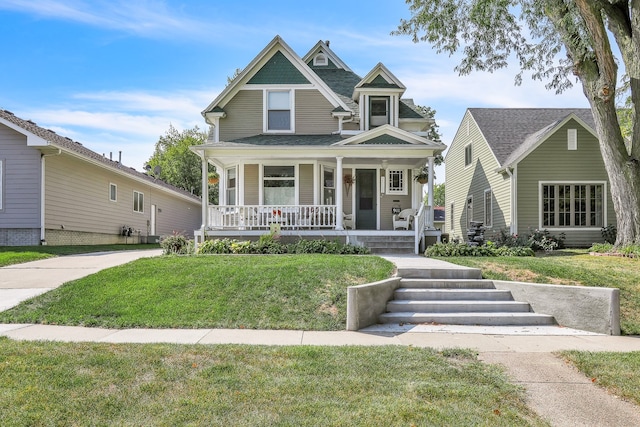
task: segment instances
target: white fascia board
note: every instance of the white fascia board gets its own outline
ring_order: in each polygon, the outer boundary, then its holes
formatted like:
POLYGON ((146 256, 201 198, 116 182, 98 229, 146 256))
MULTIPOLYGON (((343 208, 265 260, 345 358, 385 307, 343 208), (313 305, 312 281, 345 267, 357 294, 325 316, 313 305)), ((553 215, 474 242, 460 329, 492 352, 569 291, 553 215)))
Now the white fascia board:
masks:
POLYGON ((42 147, 52 145, 49 141, 40 137, 13 123, 2 118, 0 118, 0 123, 23 135, 27 137, 27 146, 36 147, 42 147))
POLYGON ((358 145, 369 140, 386 134, 406 141, 406 143, 423 146, 427 146, 434 150, 442 150, 446 149, 446 145, 433 141, 427 139, 410 132, 403 130, 387 124, 387 125, 380 126, 368 131, 362 132, 354 136, 333 144, 333 146, 337 146, 358 145))
POLYGON ((356 89, 360 89, 360 86, 370 82, 379 74, 383 75, 385 78, 385 80, 390 80, 404 91, 406 87, 384 64, 380 62, 355 86, 356 89))

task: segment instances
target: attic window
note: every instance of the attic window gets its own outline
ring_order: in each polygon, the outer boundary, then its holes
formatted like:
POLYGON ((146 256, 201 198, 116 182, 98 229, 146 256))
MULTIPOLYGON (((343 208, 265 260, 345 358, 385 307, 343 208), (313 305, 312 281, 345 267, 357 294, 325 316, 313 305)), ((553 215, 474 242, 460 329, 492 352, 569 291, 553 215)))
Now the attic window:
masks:
POLYGON ((473 145, 469 144, 465 146, 465 167, 470 166, 473 160, 472 153, 472 146, 473 145))
POLYGON ((385 97, 372 97, 370 100, 370 128, 381 126, 389 123, 389 98, 385 97))
POLYGON ((568 150, 577 150, 577 129, 568 129, 567 131, 568 145, 568 150))
POLYGON ((313 64, 315 66, 326 66, 328 65, 328 61, 327 56, 323 53, 319 53, 314 57, 313 64))

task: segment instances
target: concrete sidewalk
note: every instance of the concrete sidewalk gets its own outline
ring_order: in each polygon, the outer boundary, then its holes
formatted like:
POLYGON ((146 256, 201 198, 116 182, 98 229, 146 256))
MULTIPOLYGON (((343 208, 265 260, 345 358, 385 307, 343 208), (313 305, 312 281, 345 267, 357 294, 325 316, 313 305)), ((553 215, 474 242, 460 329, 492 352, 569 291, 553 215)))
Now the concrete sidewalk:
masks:
MULTIPOLYGON (((210 344, 287 345, 315 345, 326 346, 349 345, 400 345, 441 349, 448 348, 469 348, 477 350, 483 362, 502 364, 513 381, 526 387, 529 405, 554 426, 581 426, 640 425, 640 410, 635 406, 607 393, 572 367, 550 353, 562 350, 604 351, 624 352, 640 351, 640 338, 635 337, 603 335, 554 326, 540 327, 480 327, 436 325, 378 325, 355 332, 343 331, 328 332, 310 331, 199 329, 129 329, 123 330, 62 326, 19 324, 0 324, 0 335, 19 340, 48 340, 66 342, 146 343, 210 344)), ((4 310, 24 300, 54 288, 65 282, 143 257, 160 255, 160 250, 89 254, 60 257, 0 268, 0 310, 4 310)), ((466 268, 414 255, 399 256, 383 256, 401 268, 466 268)))

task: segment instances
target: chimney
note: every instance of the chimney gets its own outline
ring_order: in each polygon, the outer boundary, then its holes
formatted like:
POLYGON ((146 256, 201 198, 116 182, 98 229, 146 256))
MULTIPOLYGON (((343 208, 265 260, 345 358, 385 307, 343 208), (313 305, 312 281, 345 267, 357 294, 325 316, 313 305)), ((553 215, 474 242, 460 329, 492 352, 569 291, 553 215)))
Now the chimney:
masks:
POLYGON ((119 151, 119 159, 118 161, 121 165, 122 163, 122 151, 119 151))

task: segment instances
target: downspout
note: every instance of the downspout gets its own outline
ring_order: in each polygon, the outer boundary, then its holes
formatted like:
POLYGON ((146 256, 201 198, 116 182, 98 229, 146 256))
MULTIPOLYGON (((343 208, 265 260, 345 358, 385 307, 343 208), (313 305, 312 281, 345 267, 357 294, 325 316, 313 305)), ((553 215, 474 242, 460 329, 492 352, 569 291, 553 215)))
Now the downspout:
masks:
POLYGON ((61 149, 57 148, 57 153, 45 154, 41 154, 41 184, 40 207, 41 211, 40 226, 41 230, 40 235, 40 241, 42 245, 46 245, 45 234, 45 172, 45 157, 52 156, 57 156, 61 154, 61 149))

